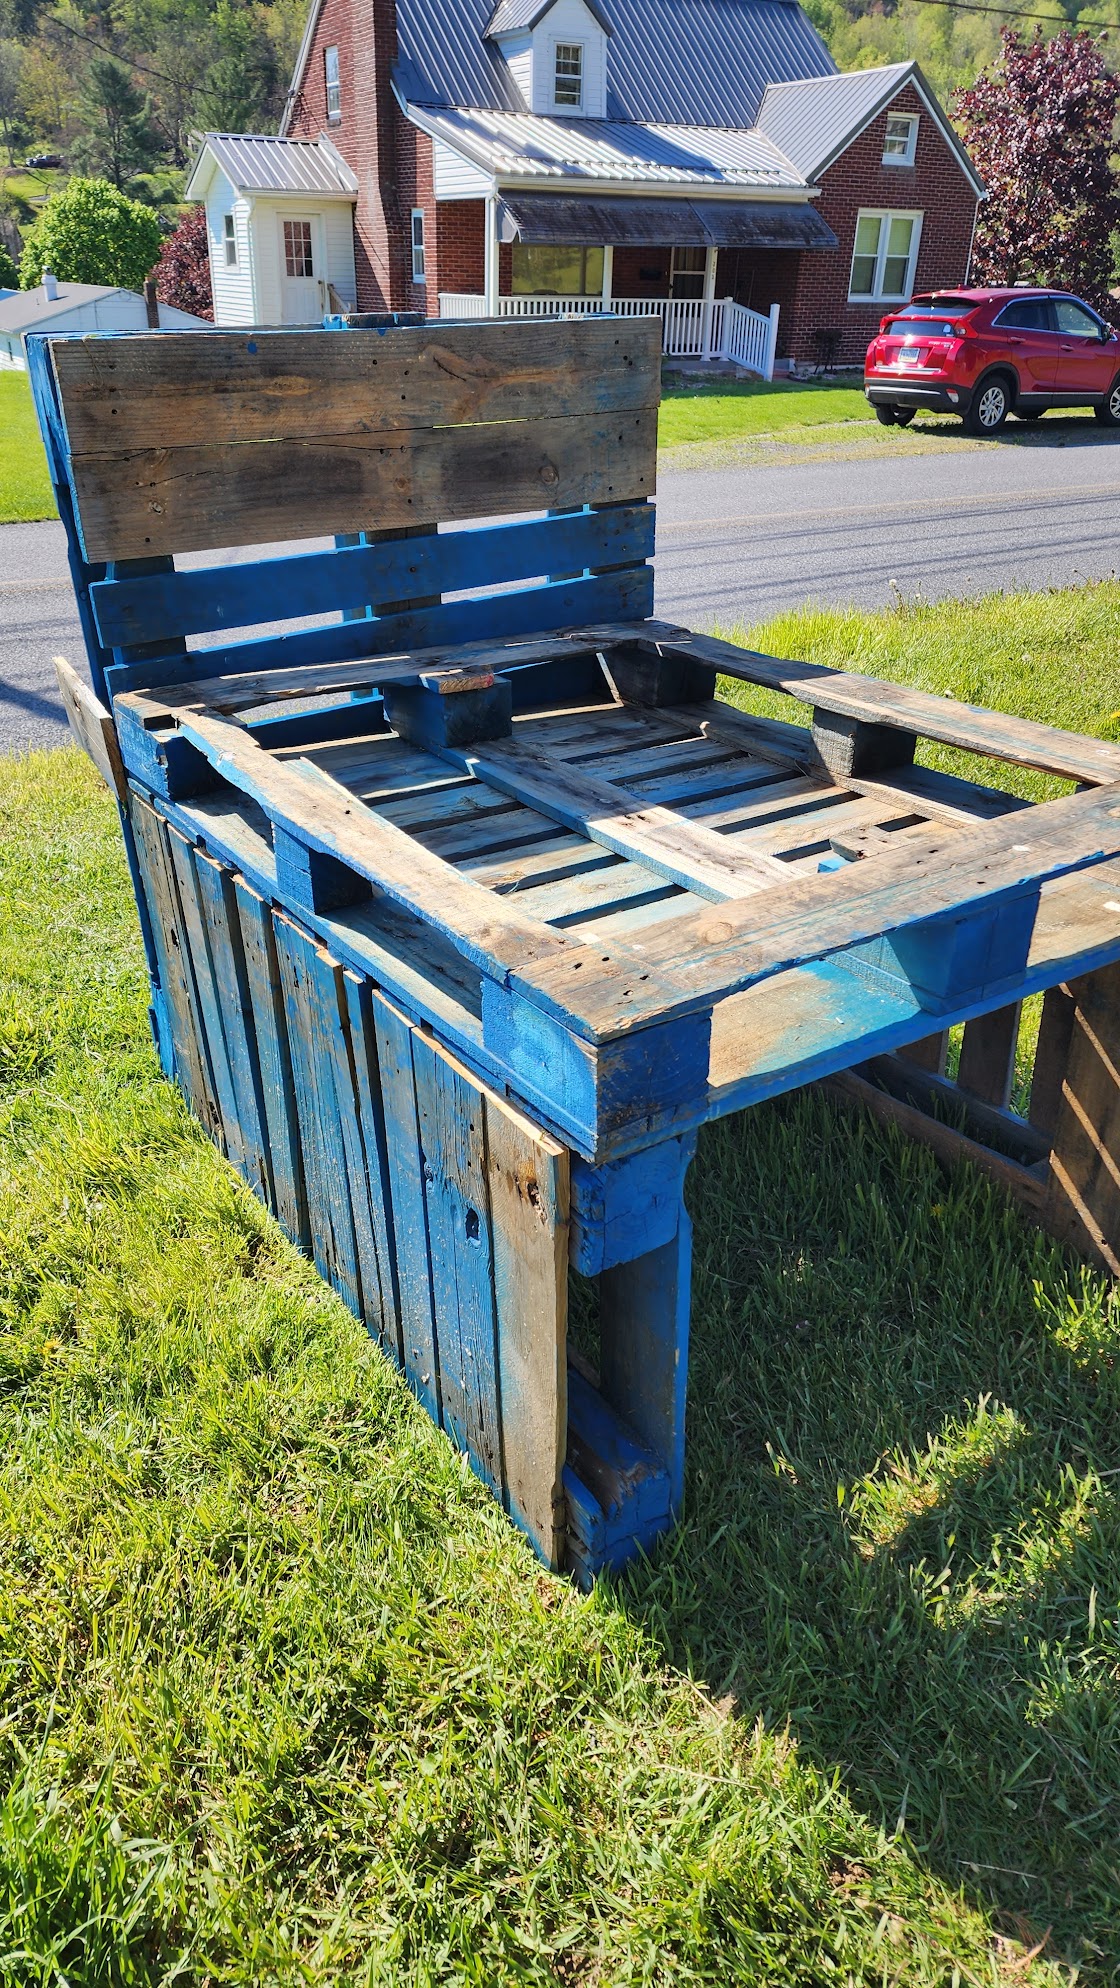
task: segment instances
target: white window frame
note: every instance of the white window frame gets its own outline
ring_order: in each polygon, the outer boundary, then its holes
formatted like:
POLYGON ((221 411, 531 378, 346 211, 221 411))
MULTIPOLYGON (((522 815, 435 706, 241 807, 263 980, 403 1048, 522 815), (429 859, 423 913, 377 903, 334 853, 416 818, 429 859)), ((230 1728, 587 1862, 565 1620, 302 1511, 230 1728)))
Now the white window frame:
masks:
POLYGON ((859 209, 856 220, 849 277, 848 302, 858 304, 895 303, 908 300, 913 292, 925 210, 859 209), (905 284, 903 290, 886 292, 883 288, 883 278, 889 240, 889 222, 898 219, 913 221, 905 284), (867 218, 880 222, 873 291, 856 293, 853 288, 854 264, 856 257, 860 223, 867 218))
POLYGON ((884 146, 881 163, 886 167, 913 167, 915 161, 918 130, 920 120, 917 114, 888 113, 884 133, 884 146), (908 127, 905 153, 890 153, 886 148, 892 135, 890 129, 892 123, 896 125, 904 124, 908 127))
POLYGON ((324 78, 328 121, 337 122, 341 120, 341 93, 339 63, 339 50, 337 45, 329 45, 324 48, 324 78))
POLYGON ((410 220, 410 236, 412 283, 420 285, 426 284, 424 221, 424 210, 419 208, 412 208, 410 220))
POLYGON ((587 75, 586 42, 556 38, 551 42, 552 66, 552 94, 553 108, 563 113, 583 112, 587 75), (579 78, 564 78, 566 82, 578 81, 578 96, 575 102, 560 99, 558 92, 560 81, 558 66, 562 50, 567 54, 578 51, 579 67, 579 78))
POLYGON ((238 264, 238 250, 234 212, 223 213, 223 229, 224 261, 226 268, 236 268, 238 264))

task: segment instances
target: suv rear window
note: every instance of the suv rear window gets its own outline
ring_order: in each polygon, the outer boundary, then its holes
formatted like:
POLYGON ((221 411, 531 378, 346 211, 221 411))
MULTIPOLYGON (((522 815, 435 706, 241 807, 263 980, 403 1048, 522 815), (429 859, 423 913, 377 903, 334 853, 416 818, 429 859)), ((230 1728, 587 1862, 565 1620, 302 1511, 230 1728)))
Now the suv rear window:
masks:
POLYGON ((948 295, 939 295, 934 297, 913 299, 898 316, 902 318, 927 320, 932 317, 952 316, 958 318, 968 315, 977 308, 975 300, 948 295))

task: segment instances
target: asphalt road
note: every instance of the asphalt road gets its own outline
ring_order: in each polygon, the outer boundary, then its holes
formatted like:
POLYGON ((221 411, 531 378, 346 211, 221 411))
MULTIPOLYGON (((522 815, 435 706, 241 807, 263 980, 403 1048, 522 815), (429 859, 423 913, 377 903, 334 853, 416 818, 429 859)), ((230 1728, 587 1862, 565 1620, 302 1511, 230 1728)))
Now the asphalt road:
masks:
MULTIPOLYGON (((1014 430, 1008 443, 950 446, 937 453, 759 464, 661 473, 658 501, 658 613, 699 627, 733 629, 802 603, 878 605, 903 597, 960 597, 994 590, 1059 585, 1120 572, 1120 437, 1083 418, 1052 421, 1028 437, 1014 430)), ((82 647, 67 571, 60 524, 0 525, 0 752, 58 743, 66 736, 50 663, 55 652, 80 662, 82 647)))

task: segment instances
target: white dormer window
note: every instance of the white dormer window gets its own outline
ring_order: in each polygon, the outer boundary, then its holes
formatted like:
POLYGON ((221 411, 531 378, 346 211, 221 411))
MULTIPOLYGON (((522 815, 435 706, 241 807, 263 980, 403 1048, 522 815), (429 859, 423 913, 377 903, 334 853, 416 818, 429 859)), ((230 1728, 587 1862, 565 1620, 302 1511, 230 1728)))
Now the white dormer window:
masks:
POLYGON ((884 166, 910 167, 914 165, 919 120, 917 116, 892 115, 887 118, 882 162, 884 166))
POLYGON ((237 267, 238 258, 234 216, 232 212, 223 215, 223 238, 225 263, 227 267, 237 267))
POLYGON ((583 101, 584 48, 582 43, 558 41, 555 45, 554 70, 554 104, 557 109, 581 109, 583 101))

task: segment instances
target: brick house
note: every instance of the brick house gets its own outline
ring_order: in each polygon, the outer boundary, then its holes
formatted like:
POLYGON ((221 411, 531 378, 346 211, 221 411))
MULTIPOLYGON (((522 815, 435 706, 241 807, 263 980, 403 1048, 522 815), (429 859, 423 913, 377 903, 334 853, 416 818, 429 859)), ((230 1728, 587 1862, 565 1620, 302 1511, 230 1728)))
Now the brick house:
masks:
POLYGON ((186 193, 207 203, 218 322, 312 322, 324 308, 409 309, 446 317, 604 309, 661 313, 667 352, 729 359, 765 374, 796 361, 858 361, 884 309, 917 289, 959 286, 966 278, 981 183, 949 120, 914 62, 842 74, 795 0, 313 0, 279 138, 206 136, 186 193), (349 206, 353 230, 345 240, 339 224, 349 206))

